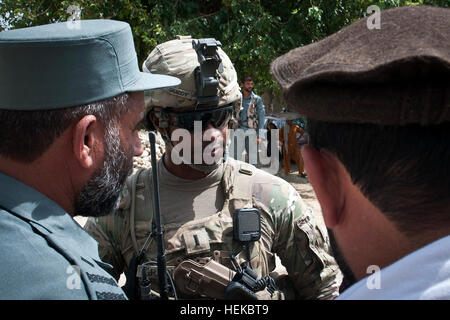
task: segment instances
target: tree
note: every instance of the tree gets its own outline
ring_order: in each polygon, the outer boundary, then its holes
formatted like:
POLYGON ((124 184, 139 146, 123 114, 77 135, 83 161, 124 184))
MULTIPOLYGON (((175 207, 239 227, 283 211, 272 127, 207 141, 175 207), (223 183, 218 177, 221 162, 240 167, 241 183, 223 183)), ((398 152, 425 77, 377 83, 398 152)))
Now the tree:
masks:
POLYGON ((66 10, 73 4, 81 9, 81 19, 114 19, 129 22, 132 28, 140 65, 157 44, 172 39, 177 35, 191 35, 196 38, 213 37, 221 41, 223 48, 235 65, 239 78, 250 75, 254 78, 257 92, 271 92, 277 96, 280 89, 269 73, 270 63, 277 57, 296 47, 306 45, 319 40, 343 28, 358 19, 368 15, 367 8, 371 5, 376 5, 381 9, 407 5, 416 5, 427 4, 450 8, 449 0, 418 0, 414 1, 396 0, 379 1, 359 0, 311 0, 307 1, 281 0, 277 1, 265 0, 200 0, 196 1, 182 0, 82 0, 74 1, 32 0, 1 0, 0 5, 1 28, 18 28, 67 20, 72 14, 66 10))

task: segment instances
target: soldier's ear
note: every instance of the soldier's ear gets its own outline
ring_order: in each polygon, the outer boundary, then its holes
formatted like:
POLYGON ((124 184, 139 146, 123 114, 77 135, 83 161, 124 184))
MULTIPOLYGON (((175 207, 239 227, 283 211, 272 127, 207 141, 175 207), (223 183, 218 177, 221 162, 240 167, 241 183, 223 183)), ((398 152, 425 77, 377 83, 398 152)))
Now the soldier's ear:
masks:
POLYGON ((156 116, 154 112, 149 112, 147 115, 147 121, 150 122, 157 130, 159 127, 159 120, 157 116, 156 116))
POLYGON ((160 123, 159 119, 155 114, 154 112, 149 112, 147 116, 147 121, 151 123, 156 131, 160 133, 162 135, 166 135, 165 130, 164 130, 160 127, 160 123))
POLYGON ((100 126, 99 122, 94 115, 87 115, 76 123, 73 129, 73 149, 74 157, 81 167, 88 169, 93 167, 96 161, 99 157, 97 149, 98 150, 103 141, 103 135, 104 131, 103 126, 100 126))
POLYGON ((336 156, 325 150, 319 151, 309 146, 303 146, 301 150, 307 174, 317 196, 319 202, 322 208, 323 216, 327 227, 333 228, 341 219, 344 196, 342 186, 340 182, 341 178, 339 165, 340 163, 336 156))

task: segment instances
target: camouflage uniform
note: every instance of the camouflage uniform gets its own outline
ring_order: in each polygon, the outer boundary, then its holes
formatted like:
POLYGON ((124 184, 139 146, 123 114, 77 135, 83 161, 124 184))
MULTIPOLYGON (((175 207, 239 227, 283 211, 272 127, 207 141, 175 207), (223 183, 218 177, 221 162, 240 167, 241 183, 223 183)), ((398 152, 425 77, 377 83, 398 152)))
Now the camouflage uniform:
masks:
MULTIPOLYGON (((288 298, 329 299, 336 297, 341 280, 341 274, 331 253, 327 232, 321 216, 317 216, 307 207, 294 188, 287 182, 243 162, 229 159, 225 165, 225 170, 222 182, 226 199, 222 210, 206 218, 192 221, 179 225, 173 224, 163 225, 166 258, 169 271, 173 270, 180 262, 189 259, 202 263, 204 258, 212 258, 231 269, 234 269, 230 259, 230 253, 237 253, 238 264, 246 260, 246 255, 240 243, 233 240, 231 212, 236 208, 255 207, 261 211, 262 215, 261 239, 253 246, 251 253, 251 264, 260 276, 268 275, 275 267, 275 253, 279 256, 287 271, 292 284, 294 295, 288 294, 288 298), (199 245, 195 245, 192 235, 198 235, 199 245)), ((84 228, 99 242, 99 252, 102 260, 113 265, 112 274, 117 280, 122 272, 127 272, 131 258, 141 250, 150 232, 153 214, 151 170, 142 170, 129 177, 119 209, 113 215, 89 220, 84 228)), ((156 261, 156 241, 152 241, 146 251, 147 261, 156 261)), ((155 271, 151 277, 152 287, 157 288, 157 279, 155 271)))
MULTIPOLYGON (((261 238, 251 246, 250 263, 260 278, 267 275, 275 269, 275 253, 279 256, 288 273, 288 278, 279 277, 286 298, 329 299, 336 297, 342 278, 340 271, 331 253, 327 231, 321 217, 315 215, 305 204, 292 186, 285 181, 243 162, 229 159, 224 163, 217 164, 224 173, 216 175, 223 194, 224 202, 222 207, 196 219, 191 219, 186 212, 182 212, 186 218, 181 223, 170 223, 163 225, 165 254, 169 273, 189 259, 200 264, 209 263, 213 260, 232 270, 236 270, 230 255, 234 255, 238 264, 247 261, 247 252, 241 243, 233 240, 233 225, 232 214, 237 209, 256 207, 261 211, 261 238)), ((121 273, 133 269, 129 263, 142 252, 146 255, 137 269, 136 277, 146 276, 150 279, 152 288, 157 290, 158 286, 156 267, 157 247, 156 240, 147 237, 152 230, 153 212, 153 184, 151 171, 141 169, 128 179, 119 210, 108 216, 89 220, 84 228, 99 242, 99 252, 102 260, 113 265, 112 274, 117 280, 121 273)), ((186 107, 203 108, 197 104, 196 89, 193 71, 200 65, 190 37, 184 37, 156 46, 144 63, 143 69, 156 73, 175 75, 183 80, 179 87, 147 92, 146 100, 147 106, 159 119, 159 128, 167 145, 170 146, 168 119, 164 118, 160 109, 186 107)), ((234 67, 226 54, 217 46, 222 65, 217 69, 219 81, 217 93, 219 100, 215 108, 240 103, 241 95, 234 67)), ((212 297, 203 295, 200 289, 194 295, 184 294, 180 297, 187 298, 212 297)), ((161 183, 160 193, 169 192, 161 183)), ((216 173, 217 167, 205 172, 216 173)), ((192 197, 192 193, 186 190, 186 197, 192 197)), ((270 298, 282 298, 276 294, 270 298)), ((160 159, 158 166, 164 165, 160 159)), ((181 283, 175 283, 178 289, 181 283)))

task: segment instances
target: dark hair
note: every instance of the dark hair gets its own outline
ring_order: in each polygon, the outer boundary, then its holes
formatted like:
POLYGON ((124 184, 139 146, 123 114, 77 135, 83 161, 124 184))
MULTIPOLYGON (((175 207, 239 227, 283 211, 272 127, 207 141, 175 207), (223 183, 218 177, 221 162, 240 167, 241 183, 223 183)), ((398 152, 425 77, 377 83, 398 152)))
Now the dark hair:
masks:
POLYGON ((125 93, 115 97, 85 105, 74 107, 52 110, 25 111, 9 110, 0 110, 0 156, 7 157, 14 160, 27 163, 34 161, 44 153, 54 141, 58 137, 68 128, 71 123, 78 121, 87 115, 91 114, 97 117, 107 127, 115 124, 117 119, 128 109, 127 104, 129 95, 125 93))
POLYGON ((252 77, 248 76, 247 77, 246 76, 242 82, 243 83, 247 82, 248 81, 253 81, 252 77))
POLYGON ((406 234, 410 235, 427 230, 431 230, 449 225, 450 191, 450 123, 443 123, 439 125, 426 127, 418 125, 396 126, 382 126, 371 124, 330 123, 308 119, 307 130, 310 136, 310 145, 319 150, 323 148, 335 154, 349 172, 352 182, 360 188, 363 194, 406 234))

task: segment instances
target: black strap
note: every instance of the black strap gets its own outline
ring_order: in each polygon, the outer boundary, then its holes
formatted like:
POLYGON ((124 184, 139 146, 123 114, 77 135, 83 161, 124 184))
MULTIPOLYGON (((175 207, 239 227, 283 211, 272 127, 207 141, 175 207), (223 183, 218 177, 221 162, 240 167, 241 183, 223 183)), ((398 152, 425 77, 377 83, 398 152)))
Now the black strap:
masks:
POLYGON ((126 275, 126 282, 123 288, 124 292, 125 292, 129 300, 138 300, 139 298, 138 284, 138 280, 136 276, 137 272, 137 267, 139 264, 138 258, 134 252, 133 255, 130 261, 126 275))

